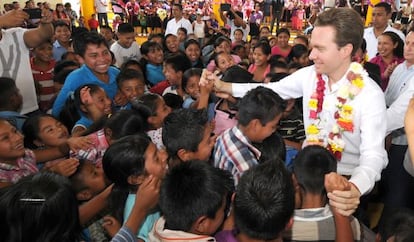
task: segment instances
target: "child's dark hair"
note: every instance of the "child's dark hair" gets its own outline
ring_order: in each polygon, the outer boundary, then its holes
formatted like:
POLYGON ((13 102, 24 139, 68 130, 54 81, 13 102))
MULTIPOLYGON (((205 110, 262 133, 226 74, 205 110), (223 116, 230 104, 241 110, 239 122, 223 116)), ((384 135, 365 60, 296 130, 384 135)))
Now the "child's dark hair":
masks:
POLYGON ((79 87, 73 92, 71 92, 67 98, 67 99, 63 108, 59 114, 59 118, 58 119, 69 129, 67 130, 72 130, 72 129, 75 124, 81 117, 81 112, 82 112, 80 108, 83 104, 81 101, 80 96, 80 92, 82 88, 86 87, 90 88, 90 93, 91 95, 101 89, 100 85, 94 84, 86 84, 79 87))
POLYGON ((70 32, 71 30, 71 29, 69 25, 63 21, 60 20, 53 23, 55 32, 58 26, 59 27, 66 27, 70 32))
POLYGON ((186 37, 188 33, 188 32, 186 28, 182 27, 180 27, 177 29, 177 33, 180 31, 184 33, 186 37))
POLYGON ((164 38, 163 45, 164 51, 169 51, 166 44, 168 39, 171 37, 179 38, 174 34, 170 33, 171 34, 167 34, 164 38))
POLYGON ((40 122, 42 118, 49 117, 55 119, 57 119, 55 117, 49 114, 38 114, 40 115, 33 116, 28 118, 25 122, 22 127, 22 132, 24 135, 24 146, 29 149, 35 149, 39 148, 38 146, 34 144, 34 140, 39 139, 40 126, 40 122))
POLYGON ((161 49, 163 49, 161 45, 159 43, 150 41, 145 41, 141 46, 141 53, 142 55, 146 55, 151 52, 157 49, 163 50, 161 49))
POLYGON ((81 229, 78 216, 78 204, 75 195, 70 187, 70 183, 67 178, 53 173, 43 172, 34 175, 22 178, 19 182, 14 185, 7 188, 0 198, 0 213, 1 219, 0 224, 1 228, 0 237, 0 241, 31 241, 35 242, 48 241, 59 241, 66 242, 79 241, 81 229))
POLYGON ((153 42, 151 41, 155 38, 162 38, 160 39, 164 40, 164 35, 160 33, 151 33, 148 37, 148 41, 151 42, 153 42))
MULTIPOLYGON (((110 26, 106 25, 103 25, 99 28, 102 29, 106 29, 112 32, 113 30, 110 26)), ((119 26, 118 27, 119 29, 119 26)))
POLYGON ((61 71, 69 67, 77 67, 73 69, 76 69, 80 67, 80 65, 79 64, 73 61, 69 60, 62 60, 58 62, 57 62, 54 68, 54 72, 53 70, 54 75, 58 75, 61 71))
POLYGON ((239 106, 238 119, 238 123, 243 126, 247 126, 253 119, 258 119, 263 126, 274 119, 277 116, 281 114, 285 110, 286 104, 284 100, 277 94, 270 89, 263 87, 258 87, 251 90, 240 100, 239 106))
POLYGON ((284 162, 286 158, 286 149, 284 141, 280 134, 276 132, 274 132, 260 143, 254 143, 254 146, 260 150, 261 154, 259 161, 261 163, 267 162, 275 159, 280 160, 283 164, 283 160, 284 162))
POLYGON ((163 95, 163 98, 167 106, 169 106, 171 109, 176 110, 182 108, 183 102, 183 98, 180 96, 176 94, 172 93, 167 93, 163 95))
MULTIPOLYGON (((157 115, 158 101, 163 98, 159 95, 154 93, 147 93, 145 94, 139 98, 139 101, 132 104, 132 109, 137 111, 142 117, 144 120, 148 120, 149 117, 155 116, 157 115)), ((153 128, 155 127, 151 127, 151 125, 145 121, 146 125, 146 128, 153 128)))
POLYGON ((324 184, 324 180, 325 174, 332 172, 336 172, 337 168, 337 161, 330 152, 326 149, 320 146, 316 145, 312 145, 306 147, 298 153, 294 160, 293 165, 293 171, 296 177, 297 182, 301 188, 306 193, 318 195, 326 195, 324 184))
POLYGON ((121 65, 120 68, 121 72, 126 69, 135 69, 130 67, 132 66, 137 66, 141 71, 142 76, 144 74, 143 71, 144 69, 140 62, 140 61, 134 59, 130 59, 128 60, 121 65))
POLYGON ((272 54, 271 53, 271 48, 268 42, 262 41, 260 41, 252 48, 257 49, 255 48, 260 48, 262 50, 263 54, 268 55, 272 54))
POLYGON ((290 33, 288 29, 286 28, 279 28, 276 33, 276 36, 278 36, 283 33, 288 34, 286 35, 290 36, 290 33))
MULTIPOLYGON (((405 231, 411 231, 414 226, 414 211, 410 209, 406 208, 396 208, 389 212, 387 217, 385 218, 383 223, 380 223, 378 232, 381 238, 380 242, 386 242, 391 237, 395 235, 401 234, 405 231)), ((383 213, 383 217, 385 217, 384 215, 383 213)))
POLYGON ((233 31, 233 35, 235 35, 236 32, 239 32, 243 35, 244 34, 242 30, 240 29, 236 29, 233 31))
POLYGON ((289 75, 288 73, 285 73, 281 72, 283 73, 270 73, 266 74, 266 78, 270 78, 270 82, 277 82, 284 78, 285 77, 289 75))
POLYGON ((117 33, 123 34, 130 33, 134 33, 134 28, 131 24, 127 23, 122 23, 118 25, 117 33))
POLYGON ((293 215, 294 207, 294 189, 290 175, 282 164, 275 162, 267 162, 252 168, 244 173, 240 180, 236 190, 236 194, 233 205, 234 207, 235 225, 241 232, 254 239, 267 240, 272 240, 279 237, 293 215))
POLYGON ((176 157, 179 150, 182 149, 195 152, 198 148, 198 146, 202 140, 204 135, 204 131, 208 122, 207 113, 205 110, 182 109, 178 109, 173 111, 165 118, 163 128, 162 136, 162 140, 170 157, 176 157))
POLYGON ((231 40, 225 36, 221 36, 217 38, 214 43, 214 48, 218 47, 221 43, 225 42, 225 41, 231 44, 231 40))
POLYGON ((89 44, 97 45, 98 46, 103 45, 109 50, 108 44, 107 43, 103 36, 95 32, 87 32, 79 34, 79 36, 75 37, 73 43, 74 52, 82 57, 84 57, 86 49, 89 44))
POLYGON ((191 45, 196 45, 201 49, 200 43, 196 40, 194 39, 189 39, 185 41, 184 44, 184 49, 186 49, 191 45))
MULTIPOLYGON (((2 110, 7 107, 9 106, 10 98, 14 95, 15 95, 17 90, 18 90, 15 82, 16 81, 11 78, 7 77, 0 77, 0 110, 2 110)), ((7 110, 10 111, 12 110, 7 110)))
POLYGON ((236 45, 232 48, 232 50, 235 54, 236 53, 240 50, 244 48, 245 50, 245 46, 240 44, 236 45))
POLYGON ((299 39, 303 41, 304 43, 305 41, 306 46, 309 46, 309 39, 304 35, 299 35, 294 39, 299 39))
POLYGON ((294 58, 298 59, 299 58, 305 54, 309 54, 309 51, 307 47, 301 44, 297 44, 292 47, 290 52, 287 58, 288 63, 292 62, 294 58))
POLYGON ((86 162, 92 162, 81 158, 80 160, 79 158, 79 164, 75 171, 69 178, 71 185, 72 188, 75 193, 76 194, 88 188, 85 186, 83 174, 81 173, 86 162))
POLYGON ((196 76, 201 77, 202 71, 202 69, 200 68, 190 68, 183 73, 182 84, 184 91, 188 83, 188 81, 191 77, 196 76))
POLYGON ((161 186, 159 203, 166 221, 165 229, 184 231, 189 232, 196 220, 202 216, 206 216, 209 218, 215 218, 215 215, 222 205, 224 199, 231 195, 234 189, 234 182, 230 173, 226 171, 216 168, 205 162, 199 161, 189 161, 176 166, 171 169, 164 179, 161 186))
POLYGON ((169 65, 177 72, 181 71, 183 74, 188 68, 189 70, 192 66, 191 62, 187 56, 182 54, 175 54, 167 57, 164 61, 164 65, 169 65))
POLYGON ((118 88, 120 88, 120 87, 124 81, 133 80, 131 79, 136 79, 145 84, 145 80, 143 76, 142 72, 132 69, 125 69, 121 71, 120 72, 116 78, 116 80, 118 88))
POLYGON ((393 45, 397 44, 396 48, 394 48, 393 53, 393 55, 398 56, 396 57, 403 58, 404 56, 404 40, 402 40, 399 36, 399 35, 394 32, 390 31, 385 31, 387 32, 384 32, 380 35, 388 36, 391 40, 393 43, 393 45))
POLYGON ((114 183, 109 199, 109 207, 113 215, 118 221, 123 222, 123 217, 125 202, 129 193, 136 190, 136 186, 128 183, 128 178, 131 176, 135 176, 146 175, 145 166, 145 152, 152 140, 144 134, 140 135, 133 135, 122 138, 111 145, 104 154, 102 162, 104 171, 107 178, 114 183))
POLYGON ((75 56, 76 54, 76 53, 72 51, 68 51, 64 53, 61 55, 61 60, 65 61, 68 60, 69 56, 71 55, 75 56))
POLYGON ((270 67, 272 71, 275 68, 279 68, 288 69, 288 67, 287 63, 280 61, 271 61, 270 63, 270 67))
POLYGON ((66 69, 68 70, 63 70, 58 73, 59 74, 54 75, 53 80, 53 82, 55 82, 63 85, 65 83, 66 79, 68 76, 73 70, 71 69, 66 69))

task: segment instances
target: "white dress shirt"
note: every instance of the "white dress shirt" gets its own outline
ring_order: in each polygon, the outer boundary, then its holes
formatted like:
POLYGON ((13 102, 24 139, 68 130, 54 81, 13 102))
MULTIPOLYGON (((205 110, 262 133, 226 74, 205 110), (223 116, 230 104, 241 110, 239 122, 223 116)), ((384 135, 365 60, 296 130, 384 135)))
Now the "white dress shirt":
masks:
MULTIPOLYGON (((363 36, 366 41, 367 45, 367 50, 368 60, 370 60, 374 57, 375 57, 378 51, 377 47, 378 45, 378 41, 376 36, 375 35, 373 27, 369 27, 364 30, 364 36, 363 36)), ((388 27, 384 30, 384 32, 389 31, 396 33, 404 42, 405 40, 405 36, 401 31, 390 26, 386 26, 388 27)))
MULTIPOLYGON (((364 82, 364 87, 358 95, 348 103, 353 107, 354 113, 353 121, 354 127, 354 132, 343 132, 342 135, 345 145, 341 161, 338 162, 338 173, 345 175, 351 175, 350 181, 357 186, 362 195, 369 192, 380 178, 381 172, 386 166, 388 162, 387 154, 384 148, 384 143, 386 127, 386 109, 383 92, 375 82, 365 72, 363 76, 364 82)), ((276 91, 283 99, 303 97, 304 124, 306 129, 312 122, 309 118, 309 109, 308 105, 310 97, 316 88, 317 78, 314 66, 310 66, 299 70, 296 72, 276 83, 260 84, 232 84, 233 95, 237 97, 241 97, 248 91, 258 86, 264 86, 276 91)), ((335 106, 336 102, 336 94, 340 86, 348 82, 345 75, 336 83, 332 85, 332 89, 329 88, 327 76, 322 75, 326 85, 323 109, 319 116, 325 129, 326 133, 329 133, 335 121, 334 114, 337 109, 335 106)))
POLYGON ((193 28, 191 23, 188 19, 182 18, 178 21, 174 18, 168 21, 165 33, 165 36, 169 34, 177 35, 177 30, 182 27, 186 29, 187 30, 187 34, 192 34, 193 32, 193 28))

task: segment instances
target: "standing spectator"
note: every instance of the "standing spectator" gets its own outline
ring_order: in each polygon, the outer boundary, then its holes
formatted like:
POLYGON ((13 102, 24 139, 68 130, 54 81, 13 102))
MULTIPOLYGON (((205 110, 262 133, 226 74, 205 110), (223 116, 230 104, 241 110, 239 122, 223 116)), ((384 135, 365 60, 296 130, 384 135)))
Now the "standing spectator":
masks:
POLYGON ((68 25, 69 27, 71 24, 71 20, 67 14, 65 13, 63 4, 59 3, 57 5, 56 3, 56 8, 54 12, 53 11, 53 16, 54 22, 61 21, 62 21, 68 25))
POLYGON ((203 46, 205 36, 205 32, 206 24, 202 19, 202 14, 199 12, 197 12, 196 20, 192 23, 195 36, 199 42, 201 47, 202 46, 203 46))
POLYGON ((69 18, 71 22, 72 30, 76 27, 76 24, 78 17, 77 13, 71 8, 71 5, 68 1, 66 4, 65 2, 64 8, 65 6, 65 10, 64 10, 66 14, 69 18))
POLYGON ((260 26, 263 18, 263 14, 261 10, 260 12, 260 6, 257 2, 255 5, 255 8, 250 15, 249 19, 250 31, 250 36, 258 36, 260 31, 260 26))
POLYGON ((165 35, 172 34, 176 35, 178 30, 178 28, 182 27, 186 29, 187 29, 187 34, 192 34, 193 32, 193 27, 188 19, 183 18, 183 10, 182 5, 178 4, 174 4, 172 8, 172 14, 173 18, 172 19, 168 21, 165 33, 165 35))
POLYGON ((270 31, 272 34, 274 26, 276 20, 276 33, 279 29, 280 22, 283 12, 284 4, 284 0, 272 0, 271 3, 270 9, 271 18, 270 31))
POLYGON ((130 0, 130 1, 126 3, 125 7, 127 16, 127 22, 134 27, 140 26, 139 25, 139 21, 138 16, 140 9, 140 7, 136 0, 130 0))
POLYGON ((234 33, 236 29, 241 29, 243 32, 243 41, 247 42, 247 36, 250 32, 250 28, 243 19, 243 15, 242 12, 236 11, 232 8, 231 7, 229 12, 226 12, 220 11, 220 16, 225 23, 230 26, 230 38, 233 42, 234 40, 234 33))
POLYGON ((104 26, 105 25, 108 26, 108 22, 107 11, 108 4, 107 0, 94 0, 94 2, 95 12, 98 13, 98 18, 99 26, 101 26, 103 25, 102 22, 104 22, 104 26))
POLYGON ((114 14, 115 15, 119 15, 122 21, 124 21, 125 13, 125 2, 124 4, 123 0, 111 0, 112 9, 114 14))
POLYGON ((97 32, 97 30, 99 26, 99 22, 100 21, 96 20, 96 14, 92 14, 90 19, 88 20, 88 24, 90 31, 97 32))

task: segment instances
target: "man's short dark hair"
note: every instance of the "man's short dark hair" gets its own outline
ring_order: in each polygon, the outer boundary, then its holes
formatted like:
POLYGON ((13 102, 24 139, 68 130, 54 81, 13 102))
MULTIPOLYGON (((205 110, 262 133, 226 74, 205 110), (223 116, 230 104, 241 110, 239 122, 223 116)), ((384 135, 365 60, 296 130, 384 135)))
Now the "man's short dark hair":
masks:
POLYGON ((279 163, 267 162, 252 168, 244 173, 239 182, 236 192, 234 203, 235 226, 243 233, 254 239, 267 240, 272 240, 277 238, 284 229, 293 215, 294 207, 294 189, 290 175, 284 166, 279 163))
POLYGON ((284 100, 277 94, 268 88, 262 87, 258 87, 251 90, 241 99, 239 104, 238 123, 243 126, 247 126, 253 119, 258 119, 263 126, 274 119, 277 116, 281 114, 285 110, 286 104, 284 100))
POLYGON ((387 15, 391 13, 392 9, 390 4, 386 2, 381 2, 377 4, 373 7, 376 8, 381 8, 381 7, 385 9, 387 15))
POLYGON ((166 222, 165 229, 185 231, 188 232, 197 219, 204 215, 210 218, 215 218, 216 213, 223 204, 223 200, 227 198, 226 196, 231 195, 234 189, 234 182, 230 173, 226 171, 216 168, 205 162, 201 161, 190 161, 177 165, 171 169, 164 179, 161 186, 159 204, 164 215, 166 222))

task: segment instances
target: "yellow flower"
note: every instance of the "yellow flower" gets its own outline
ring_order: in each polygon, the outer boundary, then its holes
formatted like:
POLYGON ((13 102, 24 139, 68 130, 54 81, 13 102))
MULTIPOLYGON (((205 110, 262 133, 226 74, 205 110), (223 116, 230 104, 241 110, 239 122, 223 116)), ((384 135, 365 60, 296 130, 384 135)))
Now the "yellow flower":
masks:
POLYGON ((356 74, 362 73, 364 69, 363 69, 362 65, 356 62, 352 62, 350 66, 350 70, 356 74))
POLYGON ((338 139, 336 136, 334 139, 328 139, 328 142, 331 147, 332 152, 334 152, 334 153, 338 151, 339 152, 343 152, 345 144, 343 140, 342 139, 338 139))
POLYGON ((351 105, 345 104, 344 104, 342 108, 342 110, 343 112, 348 114, 351 115, 352 115, 353 111, 353 107, 351 105))
POLYGON ((358 76, 358 77, 353 80, 352 79, 352 84, 361 89, 364 87, 364 83, 361 77, 362 76, 358 76))
POLYGON ((316 99, 310 99, 308 104, 310 109, 317 109, 317 103, 318 103, 316 99))
POLYGON ((312 124, 309 126, 308 126, 307 130, 307 134, 312 135, 319 134, 319 129, 316 125, 312 124))

